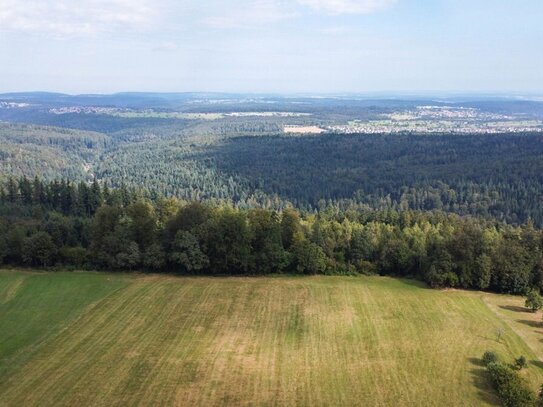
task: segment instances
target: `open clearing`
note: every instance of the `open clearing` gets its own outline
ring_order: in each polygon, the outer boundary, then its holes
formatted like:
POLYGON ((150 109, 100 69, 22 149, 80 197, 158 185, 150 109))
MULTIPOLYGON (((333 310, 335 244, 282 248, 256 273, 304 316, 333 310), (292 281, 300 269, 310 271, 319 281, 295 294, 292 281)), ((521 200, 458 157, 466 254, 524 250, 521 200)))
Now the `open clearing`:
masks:
POLYGON ((497 403, 478 360, 486 349, 495 350, 508 360, 525 354, 530 366, 524 373, 535 390, 543 381, 543 364, 539 359, 543 329, 536 324, 542 317, 524 312, 521 298, 462 291, 438 291, 427 289, 413 281, 374 277, 320 277, 198 278, 89 273, 37 273, 5 270, 0 273, 0 406, 149 405, 353 405, 376 406, 405 405, 417 406, 472 405, 492 405, 497 403), (497 341, 495 333, 499 327, 505 331, 501 342, 497 341))
POLYGON ((317 126, 304 126, 290 125, 286 125, 283 129, 284 133, 310 134, 320 134, 324 132, 325 132, 325 130, 317 126))

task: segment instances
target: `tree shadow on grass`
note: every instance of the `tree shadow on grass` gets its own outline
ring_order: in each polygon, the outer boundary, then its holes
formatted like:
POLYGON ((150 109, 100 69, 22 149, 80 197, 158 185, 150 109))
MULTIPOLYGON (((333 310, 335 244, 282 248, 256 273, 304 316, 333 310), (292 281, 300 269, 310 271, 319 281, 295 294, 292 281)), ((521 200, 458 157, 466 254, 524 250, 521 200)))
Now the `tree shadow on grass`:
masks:
POLYGON ((529 326, 535 328, 540 328, 542 327, 542 323, 540 321, 528 320, 517 320, 515 321, 529 326))
POLYGON ((485 367, 484 363, 482 359, 478 358, 470 357, 472 358, 468 358, 468 360, 471 364, 476 366, 479 367, 485 367))
POLYGON ((525 313, 530 312, 527 308, 519 306, 507 305, 500 305, 499 308, 507 310, 516 312, 520 312, 525 313))
POLYGON ((482 401, 490 405, 497 406, 501 405, 500 401, 496 394, 494 393, 490 379, 484 367, 484 364, 482 360, 478 358, 468 358, 469 362, 476 367, 470 370, 470 373, 472 377, 472 382, 477 389, 478 390, 478 394, 482 401))
POLYGON ((492 386, 486 372, 483 368, 478 368, 476 369, 471 369, 470 372, 472 376, 472 382, 477 389, 478 390, 478 394, 481 400, 482 401, 490 405, 496 406, 500 406, 501 404, 499 399, 493 391, 492 386))

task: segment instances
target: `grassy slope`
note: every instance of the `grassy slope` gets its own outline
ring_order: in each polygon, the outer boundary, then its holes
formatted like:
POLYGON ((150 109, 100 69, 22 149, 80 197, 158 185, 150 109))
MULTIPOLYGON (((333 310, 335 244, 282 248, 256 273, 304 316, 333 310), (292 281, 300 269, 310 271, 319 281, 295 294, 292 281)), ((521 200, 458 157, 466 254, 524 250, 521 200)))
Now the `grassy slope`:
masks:
MULTIPOLYGON (((0 298, 9 298, 0 307, 0 316, 12 321, 11 329, 29 324, 40 326, 50 319, 58 318, 54 334, 48 334, 46 341, 7 374, 0 375, 0 405, 225 405, 229 404, 270 405, 483 405, 496 403, 477 359, 487 349, 494 349, 509 359, 522 354, 535 361, 536 356, 512 329, 485 305, 482 294, 457 291, 441 292, 422 288, 411 282, 380 278, 177 278, 160 276, 134 277, 128 282, 111 275, 86 275, 46 274, 44 278, 58 281, 65 302, 74 301, 81 305, 80 294, 75 292, 82 278, 101 279, 115 288, 89 300, 61 324, 57 314, 58 302, 53 298, 39 302, 40 315, 26 322, 14 305, 24 306, 23 293, 41 290, 26 274, 0 273, 0 298), (506 333, 500 344, 494 336, 497 327, 504 327, 506 333), (11 294, 14 279, 19 275, 25 277, 20 287, 11 294)), ((543 382, 543 369, 533 363, 526 372, 534 387, 543 382)), ((19 353, 34 345, 21 341, 19 353)))
POLYGON ((517 296, 507 296, 485 295, 484 299, 488 306, 515 331, 534 352, 536 358, 531 361, 534 365, 539 365, 543 370, 543 325, 541 312, 530 312, 524 307, 525 299, 517 296))

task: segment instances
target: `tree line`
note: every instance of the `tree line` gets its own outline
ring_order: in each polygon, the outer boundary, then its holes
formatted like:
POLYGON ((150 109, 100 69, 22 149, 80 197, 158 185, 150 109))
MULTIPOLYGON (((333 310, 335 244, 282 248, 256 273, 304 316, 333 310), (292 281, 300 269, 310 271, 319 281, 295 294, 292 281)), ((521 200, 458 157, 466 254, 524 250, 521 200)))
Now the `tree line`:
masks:
POLYGON ((343 210, 332 208, 315 212, 301 212, 292 208, 276 211, 259 208, 241 209, 228 205, 185 201, 174 198, 155 197, 148 193, 124 187, 112 189, 95 181, 90 184, 65 181, 43 182, 37 178, 30 180, 23 177, 17 180, 11 179, 0 190, 0 263, 12 265, 82 267, 109 270, 140 270, 215 275, 259 275, 273 273, 314 274, 375 274, 419 278, 434 287, 457 287, 520 294, 543 289, 543 231, 534 227, 531 222, 518 226, 472 217, 464 217, 439 211, 343 210))

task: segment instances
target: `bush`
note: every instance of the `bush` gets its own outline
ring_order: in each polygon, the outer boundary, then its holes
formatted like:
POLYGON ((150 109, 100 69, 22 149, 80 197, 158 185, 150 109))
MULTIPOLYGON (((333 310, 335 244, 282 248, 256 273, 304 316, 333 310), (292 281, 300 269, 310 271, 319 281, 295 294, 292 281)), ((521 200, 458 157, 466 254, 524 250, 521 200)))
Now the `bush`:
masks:
POLYGON ((535 312, 543 307, 543 299, 537 290, 531 290, 527 295, 525 303, 525 306, 531 310, 533 312, 535 312))
POLYGON ((445 272, 440 272, 432 265, 430 269, 426 276, 426 282, 433 288, 457 287, 459 285, 459 281, 458 277, 455 273, 451 271, 445 272))
POLYGON ((527 362, 525 357, 524 356, 520 356, 519 358, 515 360, 515 368, 518 370, 520 370, 527 367, 527 362))
POLYGON ((495 363, 499 362, 499 358, 497 354, 495 352, 491 351, 486 351, 483 355, 482 360, 485 366, 487 366, 491 363, 495 363))
POLYGON ((63 264, 71 266, 81 267, 85 266, 88 262, 90 258, 90 254, 89 254, 88 250, 82 247, 78 246, 79 247, 62 247, 59 252, 63 262, 63 264))
POLYGON ((378 270, 377 265, 369 261, 365 260, 359 260, 354 264, 357 273, 365 275, 373 275, 377 274, 378 270))
POLYGON ((504 364, 494 362, 487 365, 487 370, 491 378, 493 385, 497 392, 502 402, 505 407, 523 407, 534 406, 535 402, 535 396, 529 388, 525 381, 514 371, 504 364))
POLYGON ((326 275, 341 276, 354 276, 358 274, 356 269, 354 265, 347 263, 342 263, 332 259, 327 259, 326 264, 326 268, 322 274, 326 275))

